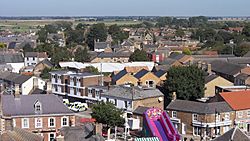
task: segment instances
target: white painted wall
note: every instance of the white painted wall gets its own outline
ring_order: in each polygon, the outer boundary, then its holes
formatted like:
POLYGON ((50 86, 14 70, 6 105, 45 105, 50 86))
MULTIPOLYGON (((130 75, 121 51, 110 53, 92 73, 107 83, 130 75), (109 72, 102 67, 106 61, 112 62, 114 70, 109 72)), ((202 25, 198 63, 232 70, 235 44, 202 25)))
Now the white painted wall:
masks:
POLYGON ((21 85, 21 89, 22 95, 28 95, 31 91, 33 88, 33 83, 34 85, 33 81, 34 83, 33 79, 34 80, 32 76, 30 79, 29 79, 21 85))
POLYGON ((38 78, 38 88, 44 90, 44 88, 46 84, 46 82, 40 78, 38 78))
POLYGON ((24 66, 24 62, 19 62, 21 63, 6 63, 10 65, 11 65, 12 69, 13 68, 12 72, 19 73, 20 71, 24 66))

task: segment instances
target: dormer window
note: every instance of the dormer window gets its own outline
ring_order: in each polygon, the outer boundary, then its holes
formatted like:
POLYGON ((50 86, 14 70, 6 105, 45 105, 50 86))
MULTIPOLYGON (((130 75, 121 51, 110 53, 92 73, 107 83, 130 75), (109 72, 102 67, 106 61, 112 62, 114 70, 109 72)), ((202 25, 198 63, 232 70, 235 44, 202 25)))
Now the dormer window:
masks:
POLYGON ((35 112, 36 114, 40 114, 42 111, 42 107, 41 103, 37 100, 35 103, 34 108, 35 106, 35 112))

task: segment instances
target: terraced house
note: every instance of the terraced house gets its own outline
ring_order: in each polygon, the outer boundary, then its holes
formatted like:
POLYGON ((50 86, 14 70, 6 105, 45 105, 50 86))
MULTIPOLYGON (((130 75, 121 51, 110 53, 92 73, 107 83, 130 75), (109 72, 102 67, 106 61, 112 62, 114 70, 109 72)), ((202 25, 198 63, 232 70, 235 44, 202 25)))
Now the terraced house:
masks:
POLYGON ((206 137, 211 138, 222 134, 228 131, 234 124, 234 120, 235 114, 233 110, 225 101, 219 102, 207 103, 199 102, 184 100, 174 100, 167 106, 166 110, 167 110, 170 117, 175 126, 183 136, 184 137, 190 135, 194 136, 198 138, 202 137, 206 137))
POLYGON ((37 94, 35 95, 15 95, 17 96, 9 95, 1 95, 1 123, 0 125, 2 134, 6 131, 10 130, 14 127, 20 128, 40 135, 44 137, 44 141, 54 141, 57 135, 58 130, 63 127, 74 126, 75 124, 75 116, 73 112, 69 110, 57 96, 50 94, 43 95, 37 94))

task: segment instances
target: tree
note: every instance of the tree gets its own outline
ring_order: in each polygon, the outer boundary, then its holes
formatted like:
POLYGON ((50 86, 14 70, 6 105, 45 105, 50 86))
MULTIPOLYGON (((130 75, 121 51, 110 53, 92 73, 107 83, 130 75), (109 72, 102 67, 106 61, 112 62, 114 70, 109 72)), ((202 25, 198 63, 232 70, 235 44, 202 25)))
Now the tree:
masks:
POLYGON ((25 43, 25 45, 23 47, 23 51, 24 53, 29 52, 33 52, 34 50, 29 43, 25 43))
POLYGON ((4 43, 0 42, 0 48, 6 48, 8 46, 4 43))
POLYGON ((184 48, 182 53, 186 55, 192 55, 192 53, 188 48, 184 48))
POLYGON ((74 30, 70 29, 70 30, 65 31, 66 39, 66 44, 68 45, 72 45, 74 43, 78 44, 82 44, 84 40, 84 31, 80 30, 74 30))
POLYGON ((129 35, 128 32, 122 31, 119 26, 116 25, 118 24, 114 24, 114 25, 109 26, 108 33, 109 34, 112 36, 113 42, 114 43, 116 44, 118 41, 122 42, 123 40, 128 38, 129 35))
POLYGON ((41 78, 44 79, 49 79, 50 78, 50 74, 48 73, 52 70, 50 69, 46 67, 45 67, 44 71, 43 69, 40 75, 41 78))
POLYGON ((129 61, 149 61, 149 59, 146 52, 143 50, 136 49, 130 56, 129 59, 129 61))
POLYGON ((165 27, 166 25, 170 25, 172 21, 172 18, 170 17, 161 17, 157 19, 157 21, 156 26, 159 27, 165 27))
POLYGON ((71 53, 66 49, 68 48, 60 47, 54 47, 53 49, 53 53, 51 57, 51 62, 57 66, 58 66, 60 61, 67 61, 71 60, 72 56, 71 53))
POLYGON ((92 25, 92 27, 91 27, 89 32, 87 36, 87 43, 90 49, 93 50, 94 50, 94 43, 97 39, 98 40, 101 42, 105 41, 107 37, 107 31, 106 27, 104 23, 100 23, 92 25))
POLYGON ((177 29, 175 33, 175 36, 179 37, 183 37, 185 34, 185 32, 181 29, 177 29))
POLYGON ((248 25, 246 25, 243 29, 242 34, 248 37, 250 37, 250 24, 248 25))
POLYGON ((170 98, 173 92, 176 92, 177 96, 178 99, 191 100, 195 100, 204 96, 204 89, 205 83, 204 76, 204 72, 195 66, 186 66, 182 67, 173 67, 169 69, 167 79, 164 85, 165 88, 169 94, 170 98))
POLYGON ((78 30, 85 30, 86 26, 85 24, 80 23, 76 25, 75 29, 78 30))
POLYGON ((90 54, 89 56, 87 48, 81 49, 83 48, 78 48, 75 53, 75 61, 82 62, 84 62, 89 61, 90 57, 90 54))
POLYGON ((249 50, 250 52, 250 43, 248 42, 244 42, 242 43, 238 46, 235 48, 234 53, 236 56, 244 56, 249 50))
POLYGON ((89 66, 84 69, 86 70, 84 71, 89 72, 93 74, 100 74, 100 73, 97 68, 92 66, 89 66))
POLYGON ((123 112, 119 109, 115 107, 113 103, 108 102, 106 103, 102 102, 93 105, 92 110, 91 116, 99 123, 106 124, 108 128, 110 127, 119 126, 123 126, 123 125, 125 122, 124 118, 122 118, 122 116, 123 112))

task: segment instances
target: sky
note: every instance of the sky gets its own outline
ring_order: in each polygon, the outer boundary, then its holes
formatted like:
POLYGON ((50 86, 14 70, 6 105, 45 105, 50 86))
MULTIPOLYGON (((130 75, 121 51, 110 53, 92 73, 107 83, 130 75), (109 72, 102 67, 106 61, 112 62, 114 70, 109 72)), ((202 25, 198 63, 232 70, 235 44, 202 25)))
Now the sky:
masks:
POLYGON ((1 0, 0 16, 201 16, 250 16, 250 0, 1 0))

